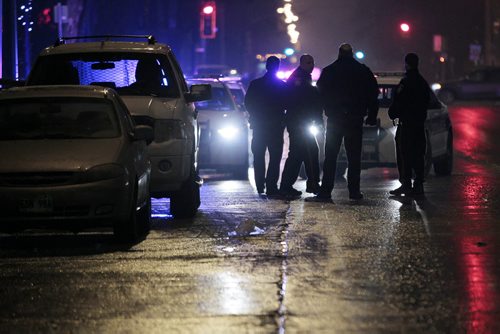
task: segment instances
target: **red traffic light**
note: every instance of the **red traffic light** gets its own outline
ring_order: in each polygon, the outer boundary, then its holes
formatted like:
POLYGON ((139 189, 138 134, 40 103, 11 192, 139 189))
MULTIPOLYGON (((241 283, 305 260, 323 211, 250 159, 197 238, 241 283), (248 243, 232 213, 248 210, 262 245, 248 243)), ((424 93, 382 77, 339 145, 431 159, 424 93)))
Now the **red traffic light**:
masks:
POLYGON ((410 25, 407 23, 401 23, 400 25, 400 29, 401 31, 406 33, 410 31, 410 25))
POLYGON ((211 5, 205 5, 203 8, 203 14, 208 14, 206 15, 212 14, 215 10, 215 8, 211 5))
POLYGON ((216 36, 216 6, 215 1, 206 1, 202 3, 200 15, 200 37, 203 39, 214 39, 216 36))

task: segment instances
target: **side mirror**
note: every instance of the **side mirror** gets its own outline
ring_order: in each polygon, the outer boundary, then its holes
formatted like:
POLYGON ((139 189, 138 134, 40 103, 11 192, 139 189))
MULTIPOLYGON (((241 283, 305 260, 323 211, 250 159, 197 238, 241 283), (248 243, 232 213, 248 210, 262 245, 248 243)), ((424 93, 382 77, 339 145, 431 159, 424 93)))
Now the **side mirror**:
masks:
POLYGON ((144 125, 139 125, 134 128, 133 136, 132 134, 133 141, 134 140, 145 140, 148 145, 154 140, 154 132, 152 127, 144 125))
POLYGON ((210 84, 195 84, 197 85, 192 85, 190 88, 190 92, 185 95, 187 101, 190 102, 195 102, 199 101, 210 100, 212 97, 211 88, 212 88, 210 84))

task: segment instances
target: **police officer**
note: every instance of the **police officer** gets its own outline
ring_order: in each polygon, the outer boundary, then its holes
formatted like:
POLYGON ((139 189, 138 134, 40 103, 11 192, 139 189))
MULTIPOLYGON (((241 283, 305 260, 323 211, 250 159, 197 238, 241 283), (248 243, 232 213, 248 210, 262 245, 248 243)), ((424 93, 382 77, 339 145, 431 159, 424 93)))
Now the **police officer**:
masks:
POLYGON ((254 80, 250 82, 245 98, 245 104, 250 116, 250 126, 253 131, 253 136, 251 145, 251 149, 254 157, 254 174, 257 191, 260 194, 266 193, 269 196, 274 196, 279 194, 277 185, 280 171, 280 166, 283 150, 283 145, 286 83, 277 77, 280 64, 280 59, 274 56, 270 56, 266 61, 266 74, 260 78, 254 80), (266 149, 269 153, 269 161, 266 174, 265 157, 266 149))
POLYGON ((314 59, 311 55, 305 54, 300 57, 300 64, 290 76, 287 81, 287 100, 286 123, 287 130, 289 134, 289 151, 282 175, 280 189, 280 193, 285 196, 300 196, 301 192, 292 187, 298 177, 302 163, 304 162, 307 177, 306 188, 306 192, 313 193, 319 193, 319 149, 315 136, 309 132, 310 126, 314 124, 319 127, 323 125, 323 120, 322 116, 323 110, 319 92, 312 84, 312 79, 311 74, 314 68, 314 59))
POLYGON ((405 67, 406 71, 405 75, 397 86, 393 101, 388 111, 390 119, 398 119, 398 126, 395 135, 397 163, 401 186, 391 191, 390 195, 396 195, 409 194, 420 195, 424 193, 423 185, 424 181, 426 138, 424 125, 427 115, 427 110, 430 99, 430 89, 428 84, 419 72, 418 68, 419 58, 415 53, 408 53, 405 57, 405 67), (414 172, 415 178, 412 185, 412 178, 414 172))
POLYGON ((327 123, 324 166, 321 188, 316 198, 320 200, 331 200, 331 193, 334 187, 334 182, 336 171, 336 163, 338 154, 343 140, 347 156, 348 168, 347 180, 350 199, 358 200, 363 198, 360 188, 361 158, 363 121, 368 114, 365 123, 369 125, 376 125, 378 109, 378 87, 376 79, 370 69, 354 59, 351 44, 342 44, 339 49, 338 59, 323 70, 317 83, 325 108, 325 112, 328 118, 327 123))

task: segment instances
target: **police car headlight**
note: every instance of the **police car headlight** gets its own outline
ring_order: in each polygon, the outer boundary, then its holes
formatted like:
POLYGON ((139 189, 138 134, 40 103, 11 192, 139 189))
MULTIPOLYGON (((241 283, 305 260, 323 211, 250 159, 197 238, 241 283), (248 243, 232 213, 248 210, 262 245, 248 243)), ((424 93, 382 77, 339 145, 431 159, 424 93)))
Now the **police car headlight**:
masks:
POLYGON ((240 130, 236 127, 232 126, 227 126, 217 130, 218 134, 224 138, 227 139, 233 139, 238 135, 239 131, 240 130))
POLYGON ((314 125, 311 125, 309 128, 309 133, 313 135, 314 136, 318 135, 320 131, 318 126, 314 125))

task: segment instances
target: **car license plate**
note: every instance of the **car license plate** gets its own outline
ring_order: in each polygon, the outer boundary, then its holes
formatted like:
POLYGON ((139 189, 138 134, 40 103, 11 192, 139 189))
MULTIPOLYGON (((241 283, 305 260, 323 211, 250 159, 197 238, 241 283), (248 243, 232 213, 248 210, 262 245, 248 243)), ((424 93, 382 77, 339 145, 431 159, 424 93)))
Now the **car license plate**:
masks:
POLYGON ((19 206, 19 211, 26 213, 48 213, 53 211, 53 200, 51 196, 47 195, 43 195, 35 198, 29 199, 24 199, 20 201, 19 206))

